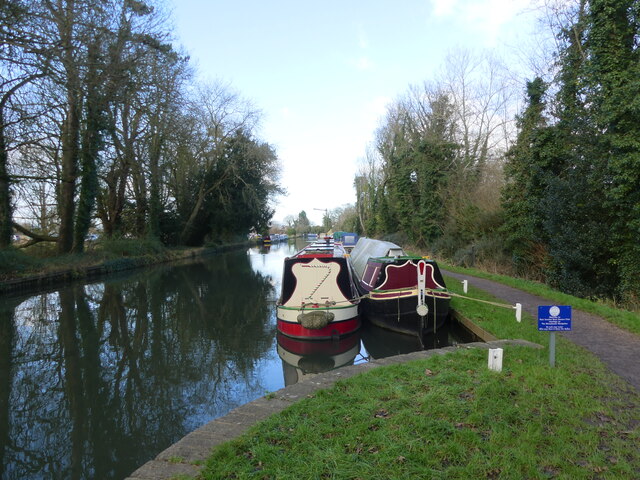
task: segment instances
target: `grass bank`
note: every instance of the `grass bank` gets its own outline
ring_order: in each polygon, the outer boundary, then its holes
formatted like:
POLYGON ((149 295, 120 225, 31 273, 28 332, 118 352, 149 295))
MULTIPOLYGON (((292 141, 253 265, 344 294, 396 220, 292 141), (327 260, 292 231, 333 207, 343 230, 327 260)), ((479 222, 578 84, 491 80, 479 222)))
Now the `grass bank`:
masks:
POLYGON ((79 279, 88 279, 121 271, 184 259, 193 258, 247 245, 246 242, 221 245, 210 245, 198 248, 166 248, 157 239, 105 239, 88 245, 86 251, 81 254, 56 255, 52 245, 30 247, 28 252, 13 248, 0 250, 0 293, 32 289, 45 288, 63 281, 79 279))
MULTIPOLYGON (((499 373, 487 370, 487 351, 461 348, 455 352, 405 364, 377 368, 333 386, 299 402, 257 425, 244 435, 217 448, 205 463, 199 479, 259 479, 468 479, 473 478, 528 479, 629 479, 640 478, 640 398, 637 392, 613 375, 591 354, 560 338, 557 347, 556 369, 548 366, 548 351, 515 346, 505 349, 503 372, 499 373)), ((522 338, 547 346, 548 335, 538 331, 533 319, 525 314, 521 324, 515 321, 513 312, 455 298, 453 307, 499 338, 522 338)), ((490 296, 471 288, 471 296, 491 300, 490 296)), ((452 290, 459 292, 458 282, 451 281, 452 290)))
MULTIPOLYGON (((566 294, 556 291, 544 284, 532 281, 495 274, 476 269, 465 268, 447 265, 440 262, 441 267, 457 273, 466 274, 498 282, 554 301, 562 305, 570 305, 574 308, 600 316, 606 319, 610 322, 629 331, 640 335, 640 311, 630 311, 614 307, 602 302, 596 302, 566 294)), ((446 285, 458 282, 454 280, 446 285)))

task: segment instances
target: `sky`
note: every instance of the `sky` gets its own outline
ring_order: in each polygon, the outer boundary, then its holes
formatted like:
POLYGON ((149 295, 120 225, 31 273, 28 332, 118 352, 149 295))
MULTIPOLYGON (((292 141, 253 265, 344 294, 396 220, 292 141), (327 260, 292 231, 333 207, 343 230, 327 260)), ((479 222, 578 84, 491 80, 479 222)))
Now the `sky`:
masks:
POLYGON ((172 16, 178 43, 189 53, 202 81, 219 80, 227 83, 244 98, 253 102, 264 114, 258 134, 260 139, 274 146, 281 163, 280 183, 288 193, 276 199, 273 222, 282 223, 288 215, 296 217, 303 209, 313 224, 321 224, 324 211, 355 204, 354 178, 389 104, 407 91, 410 86, 433 80, 448 53, 456 49, 488 50, 508 56, 516 54, 535 26, 528 0, 325 0, 321 2, 305 0, 173 0, 172 16))

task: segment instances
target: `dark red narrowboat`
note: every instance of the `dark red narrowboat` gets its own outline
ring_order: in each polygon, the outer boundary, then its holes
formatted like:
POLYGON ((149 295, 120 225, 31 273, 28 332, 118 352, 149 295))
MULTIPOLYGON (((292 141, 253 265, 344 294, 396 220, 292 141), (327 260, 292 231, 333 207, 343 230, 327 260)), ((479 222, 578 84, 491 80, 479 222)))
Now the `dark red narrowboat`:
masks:
POLYGON ((436 261, 418 256, 407 255, 401 247, 393 243, 361 237, 350 255, 350 262, 359 293, 366 296, 361 303, 361 316, 377 326, 401 333, 423 336, 434 332, 448 320, 449 312, 450 296, 436 261))

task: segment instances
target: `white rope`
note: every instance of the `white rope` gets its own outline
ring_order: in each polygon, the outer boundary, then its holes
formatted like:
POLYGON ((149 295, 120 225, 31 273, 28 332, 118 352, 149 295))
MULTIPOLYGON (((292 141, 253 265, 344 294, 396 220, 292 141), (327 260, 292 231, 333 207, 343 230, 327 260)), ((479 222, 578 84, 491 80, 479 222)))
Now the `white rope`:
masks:
POLYGON ((361 300, 370 296, 370 294, 365 294, 359 297, 355 297, 351 300, 335 301, 328 302, 323 303, 315 302, 302 303, 300 310, 304 310, 308 306, 315 305, 327 307, 336 306, 334 305, 345 303, 353 304, 361 300))
MULTIPOLYGON (((466 296, 454 293, 455 292, 447 291, 429 289, 425 289, 425 293, 431 293, 434 298, 438 296, 437 294, 447 294, 454 297, 465 299, 487 304, 503 308, 515 309, 517 308, 515 305, 505 304, 484 300, 466 296)), ((331 302, 331 306, 342 303, 354 303, 355 301, 359 301, 366 298, 370 298, 370 292, 361 296, 348 300, 331 302)), ((302 305, 302 309, 309 305, 322 305, 324 304, 311 302, 302 305)))
POLYGON ((514 309, 516 308, 516 306, 508 304, 503 304, 495 302, 479 299, 474 298, 465 296, 451 292, 448 293, 452 296, 465 299, 487 304, 494 306, 505 308, 514 309))

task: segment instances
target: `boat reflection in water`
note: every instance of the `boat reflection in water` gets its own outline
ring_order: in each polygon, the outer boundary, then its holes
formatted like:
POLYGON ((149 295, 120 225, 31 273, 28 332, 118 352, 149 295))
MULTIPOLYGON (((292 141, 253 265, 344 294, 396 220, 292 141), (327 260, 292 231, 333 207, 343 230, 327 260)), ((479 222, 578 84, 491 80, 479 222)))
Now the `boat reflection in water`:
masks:
POLYGON ((452 321, 433 333, 419 337, 395 332, 367 323, 363 324, 360 330, 350 335, 330 340, 309 340, 295 339, 277 332, 277 352, 282 361, 285 386, 292 385, 316 374, 326 372, 341 367, 423 350, 435 349, 479 340, 456 322, 452 321))
POLYGON ((361 332, 363 346, 366 350, 368 359, 372 360, 410 353, 417 351, 441 348, 457 343, 457 339, 450 336, 451 329, 448 325, 437 330, 435 334, 433 333, 423 336, 422 340, 416 336, 408 335, 388 330, 387 329, 366 323, 361 332))
POLYGON ((277 350, 282 362, 285 387, 291 385, 311 376, 337 368, 353 364, 361 349, 360 335, 358 331, 350 335, 334 339, 322 340, 304 340, 292 338, 277 332, 277 350))

